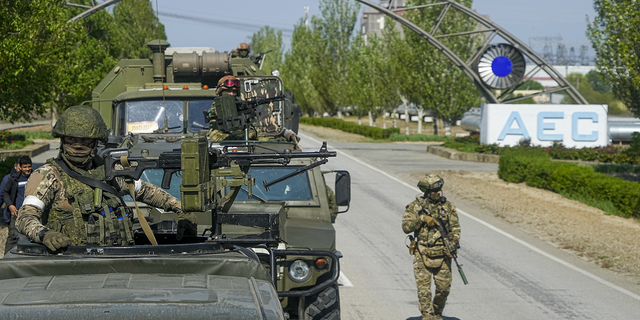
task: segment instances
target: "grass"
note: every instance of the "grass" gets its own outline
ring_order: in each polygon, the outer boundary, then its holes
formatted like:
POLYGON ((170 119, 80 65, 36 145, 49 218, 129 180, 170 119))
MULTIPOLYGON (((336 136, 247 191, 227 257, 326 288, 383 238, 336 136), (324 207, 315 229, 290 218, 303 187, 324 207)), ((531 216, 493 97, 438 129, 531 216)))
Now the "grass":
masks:
POLYGON ((587 205, 593 207, 600 209, 607 213, 609 215, 623 216, 611 201, 604 201, 581 195, 576 195, 567 193, 562 191, 558 193, 565 198, 578 201, 587 205))
POLYGON ((26 139, 30 140, 39 139, 56 139, 54 138, 53 138, 50 131, 22 131, 18 134, 24 135, 26 139))

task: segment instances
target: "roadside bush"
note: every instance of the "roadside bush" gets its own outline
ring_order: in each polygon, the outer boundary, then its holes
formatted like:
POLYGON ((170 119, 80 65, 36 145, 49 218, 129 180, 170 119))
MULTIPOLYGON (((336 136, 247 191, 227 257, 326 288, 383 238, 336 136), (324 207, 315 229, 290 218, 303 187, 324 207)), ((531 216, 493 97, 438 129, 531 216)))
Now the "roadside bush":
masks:
POLYGON ((394 133, 389 136, 389 140, 394 141, 425 141, 444 142, 448 140, 448 138, 444 136, 431 135, 419 134, 415 134, 409 135, 397 133, 394 133))
POLYGON ((29 140, 40 139, 54 139, 52 136, 50 131, 44 131, 40 132, 36 131, 22 131, 24 132, 20 132, 20 134, 25 136, 25 138, 29 140))
POLYGON ((0 131, 0 149, 10 150, 21 149, 28 145, 34 144, 32 140, 26 140, 25 136, 21 134, 17 134, 5 131, 0 131))
POLYGON ((336 129, 347 132, 361 135, 375 139, 389 139, 391 134, 400 132, 399 128, 382 129, 380 128, 361 125, 354 123, 332 118, 316 118, 302 117, 300 119, 300 123, 310 125, 326 127, 336 129))
POLYGON ((625 217, 633 217, 640 218, 640 184, 595 172, 593 167, 576 165, 572 163, 552 162, 546 150, 532 150, 515 149, 504 153, 500 157, 498 174, 500 178, 508 182, 520 183, 524 182, 529 186, 546 189, 559 193, 568 198, 575 199, 592 206, 600 208, 611 214, 619 215, 625 217))

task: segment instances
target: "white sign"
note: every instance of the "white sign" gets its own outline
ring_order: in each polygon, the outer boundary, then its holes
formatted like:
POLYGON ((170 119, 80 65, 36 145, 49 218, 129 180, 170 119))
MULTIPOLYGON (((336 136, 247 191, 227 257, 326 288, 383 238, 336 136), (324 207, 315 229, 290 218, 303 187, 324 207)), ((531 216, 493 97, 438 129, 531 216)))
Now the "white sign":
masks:
POLYGON ((607 114, 608 107, 604 105, 549 105, 527 104, 482 104, 481 113, 480 144, 498 144, 502 146, 515 146, 522 140, 530 140, 533 145, 540 146, 550 146, 555 141, 560 141, 567 147, 575 147, 579 148, 604 146, 609 144, 607 114))

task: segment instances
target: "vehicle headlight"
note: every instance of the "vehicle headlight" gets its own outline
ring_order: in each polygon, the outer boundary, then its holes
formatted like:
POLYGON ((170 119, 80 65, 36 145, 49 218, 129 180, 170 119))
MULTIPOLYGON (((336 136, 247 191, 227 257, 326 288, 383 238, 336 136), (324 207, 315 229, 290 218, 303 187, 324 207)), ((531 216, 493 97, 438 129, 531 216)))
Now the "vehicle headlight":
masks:
POLYGON ((310 278, 311 274, 311 269, 307 263, 302 260, 296 260, 289 266, 289 276, 293 281, 298 283, 302 283, 306 281, 310 278))
POLYGON ((271 72, 272 76, 274 76, 279 77, 280 73, 279 74, 279 70, 274 70, 271 72))

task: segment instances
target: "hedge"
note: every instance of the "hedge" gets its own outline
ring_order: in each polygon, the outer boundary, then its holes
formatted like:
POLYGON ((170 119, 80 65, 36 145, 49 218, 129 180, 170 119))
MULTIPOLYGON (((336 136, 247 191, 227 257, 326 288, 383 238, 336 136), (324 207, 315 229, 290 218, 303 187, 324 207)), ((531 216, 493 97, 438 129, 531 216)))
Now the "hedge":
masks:
POLYGON ((573 199, 577 199, 590 205, 597 203, 603 204, 599 208, 606 208, 609 203, 615 210, 607 212, 625 217, 633 217, 640 218, 640 184, 595 172, 593 167, 576 165, 572 163, 552 162, 546 152, 538 150, 513 150, 502 154, 499 163, 498 176, 505 181, 517 183, 525 182, 529 186, 551 190, 573 199))
POLYGON ((394 133, 389 136, 389 140, 394 141, 429 141, 444 142, 448 140, 448 137, 444 136, 431 135, 421 134, 415 134, 409 135, 397 133, 394 133))
POLYGON ((399 133, 400 129, 397 128, 383 129, 375 127, 367 126, 332 118, 318 118, 300 117, 300 123, 310 125, 326 127, 336 129, 347 132, 361 135, 375 139, 387 139, 394 133, 399 133))

